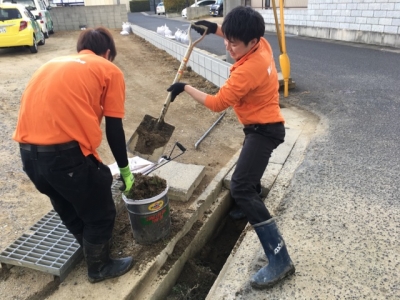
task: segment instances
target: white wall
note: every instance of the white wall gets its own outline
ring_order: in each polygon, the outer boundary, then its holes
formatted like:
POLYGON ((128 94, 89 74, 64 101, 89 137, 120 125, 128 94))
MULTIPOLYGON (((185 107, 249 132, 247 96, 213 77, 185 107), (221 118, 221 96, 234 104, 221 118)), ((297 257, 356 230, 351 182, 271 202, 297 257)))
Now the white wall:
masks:
MULTIPOLYGON (((356 41, 366 43, 392 46, 400 48, 400 0, 308 0, 308 8, 300 9, 285 9, 284 19, 286 31, 290 33, 318 37, 349 41, 356 41)), ((274 18, 272 10, 260 10, 266 23, 267 30, 275 31, 274 18)))
POLYGON ((129 0, 84 0, 85 6, 89 6, 108 5, 117 5, 122 4, 126 5, 127 9, 128 12, 129 10, 129 0))

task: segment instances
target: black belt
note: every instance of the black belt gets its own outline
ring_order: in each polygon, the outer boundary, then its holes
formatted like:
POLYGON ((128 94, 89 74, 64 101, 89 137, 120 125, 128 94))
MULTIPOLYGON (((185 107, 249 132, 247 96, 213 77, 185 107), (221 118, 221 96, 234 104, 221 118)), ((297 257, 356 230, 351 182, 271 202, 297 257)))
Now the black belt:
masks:
POLYGON ((30 144, 20 143, 20 148, 24 150, 31 151, 35 151, 35 148, 37 152, 54 152, 66 150, 74 148, 79 146, 79 143, 75 141, 71 141, 66 143, 49 145, 36 145, 30 144))
POLYGON ((245 125, 243 126, 247 128, 250 127, 254 127, 252 128, 257 127, 268 126, 273 125, 282 124, 282 122, 274 122, 276 123, 272 123, 256 124, 251 124, 245 125))

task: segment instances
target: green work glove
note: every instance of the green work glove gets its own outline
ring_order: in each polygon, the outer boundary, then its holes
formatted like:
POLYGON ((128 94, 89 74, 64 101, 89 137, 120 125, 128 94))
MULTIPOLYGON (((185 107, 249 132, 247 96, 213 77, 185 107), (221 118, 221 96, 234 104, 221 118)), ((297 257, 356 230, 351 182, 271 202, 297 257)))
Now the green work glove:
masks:
POLYGON ((135 181, 134 176, 130 170, 129 165, 128 163, 128 166, 127 166, 123 168, 119 168, 120 172, 120 179, 123 183, 123 184, 119 189, 126 192, 130 190, 132 187, 135 181))

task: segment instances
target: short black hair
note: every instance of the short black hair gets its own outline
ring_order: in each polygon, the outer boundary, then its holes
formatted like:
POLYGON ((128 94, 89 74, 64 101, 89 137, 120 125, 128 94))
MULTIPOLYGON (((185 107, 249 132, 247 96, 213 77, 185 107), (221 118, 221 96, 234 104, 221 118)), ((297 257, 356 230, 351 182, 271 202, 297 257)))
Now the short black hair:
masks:
POLYGON ((243 42, 247 46, 249 42, 255 38, 259 41, 262 36, 264 36, 265 30, 265 25, 264 20, 260 13, 256 11, 250 7, 239 6, 232 9, 225 17, 221 29, 225 37, 229 40, 239 40, 243 42))
POLYGON ((110 51, 109 58, 110 62, 114 60, 117 54, 115 45, 114 40, 110 32, 104 27, 100 26, 92 29, 87 29, 83 31, 80 35, 78 39, 77 46, 77 51, 79 52, 86 49, 93 51, 97 55, 104 55, 109 49, 110 51))

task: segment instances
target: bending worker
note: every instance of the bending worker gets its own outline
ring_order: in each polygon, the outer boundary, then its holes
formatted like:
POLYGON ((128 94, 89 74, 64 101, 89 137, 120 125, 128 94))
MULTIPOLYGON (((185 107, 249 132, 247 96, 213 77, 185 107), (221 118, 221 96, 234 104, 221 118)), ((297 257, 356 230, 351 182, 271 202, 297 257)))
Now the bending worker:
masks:
POLYGON ((113 178, 109 168, 102 163, 96 149, 101 145, 102 133, 100 126, 103 116, 105 116, 105 131, 109 146, 119 167, 123 184, 122 190, 129 191, 135 181, 129 167, 122 120, 124 114, 125 88, 123 72, 112 62, 117 54, 113 38, 108 30, 102 27, 82 31, 77 42, 77 54, 53 59, 38 69, 31 78, 22 96, 17 126, 12 139, 20 143, 20 153, 24 170, 39 192, 49 196, 52 205, 66 227, 75 237, 83 249, 88 271, 88 279, 91 283, 119 276, 129 271, 133 264, 133 259, 129 257, 117 259, 110 259, 110 245, 116 214, 116 210, 112 196, 111 187, 113 178))
MULTIPOLYGON (((272 50, 269 44, 263 37, 265 30, 264 20, 260 14, 251 8, 239 6, 235 8, 225 16, 222 26, 208 21, 199 21, 194 24, 207 27, 207 34, 212 33, 224 38, 225 46, 230 55, 235 61, 230 70, 230 76, 215 96, 209 95, 185 83, 178 82, 170 86, 168 90, 171 94, 171 102, 178 95, 184 91, 199 103, 216 112, 222 111, 232 106, 239 120, 244 126, 245 140, 231 180, 231 194, 242 213, 246 216, 249 222, 255 229, 269 262, 268 265, 259 270, 251 279, 251 285, 256 288, 268 288, 286 276, 294 273, 295 269, 287 251, 286 245, 277 227, 276 223, 265 206, 260 196, 260 180, 268 164, 271 154, 284 140, 285 135, 284 120, 279 108, 279 87, 277 71, 274 62, 272 50)), ((205 29, 193 26, 198 33, 203 34, 205 29)))

